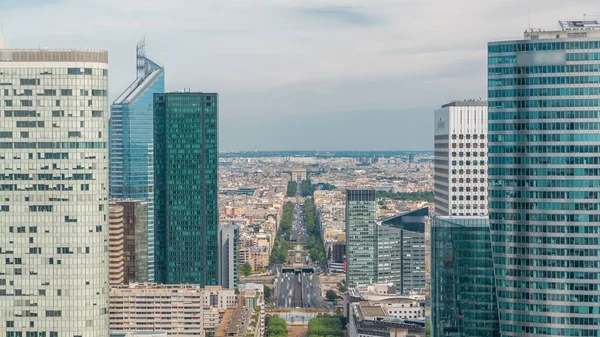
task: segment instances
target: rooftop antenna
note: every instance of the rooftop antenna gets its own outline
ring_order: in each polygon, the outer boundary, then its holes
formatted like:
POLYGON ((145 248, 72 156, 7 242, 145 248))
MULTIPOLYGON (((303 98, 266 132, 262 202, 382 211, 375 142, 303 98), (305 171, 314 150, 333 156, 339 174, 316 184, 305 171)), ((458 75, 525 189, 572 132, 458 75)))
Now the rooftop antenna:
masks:
POLYGON ((531 29, 531 9, 528 9, 528 28, 531 29))
POLYGON ((136 57, 137 79, 144 79, 148 76, 149 72, 149 67, 148 63, 146 59, 145 48, 145 34, 142 39, 138 41, 136 48, 136 57))

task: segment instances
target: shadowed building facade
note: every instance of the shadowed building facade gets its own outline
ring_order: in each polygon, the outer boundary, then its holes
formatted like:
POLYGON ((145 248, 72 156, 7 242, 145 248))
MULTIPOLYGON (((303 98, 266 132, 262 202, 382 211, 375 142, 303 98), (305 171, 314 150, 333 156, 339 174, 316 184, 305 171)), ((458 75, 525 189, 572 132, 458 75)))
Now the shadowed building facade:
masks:
POLYGON ((218 95, 213 93, 187 92, 154 94, 154 128, 155 216, 156 282, 167 284, 187 284, 218 285, 218 142, 218 95))
POLYGON ((400 294, 407 294, 413 291, 421 291, 425 289, 426 285, 425 275, 426 271, 425 264, 425 224, 429 212, 428 208, 423 208, 386 219, 377 224, 377 283, 393 283, 398 289, 400 294))
POLYGON ((375 190, 366 189, 362 190, 354 189, 350 189, 346 191, 346 208, 345 212, 346 226, 346 242, 347 248, 346 252, 347 260, 346 280, 349 287, 353 287, 357 285, 368 284, 376 282, 377 278, 377 267, 376 263, 377 245, 376 237, 377 233, 375 197, 375 190))
POLYGON ((448 217, 438 216, 433 218, 431 230, 431 267, 432 337, 499 337, 498 316, 490 235, 488 218, 482 217, 448 217))

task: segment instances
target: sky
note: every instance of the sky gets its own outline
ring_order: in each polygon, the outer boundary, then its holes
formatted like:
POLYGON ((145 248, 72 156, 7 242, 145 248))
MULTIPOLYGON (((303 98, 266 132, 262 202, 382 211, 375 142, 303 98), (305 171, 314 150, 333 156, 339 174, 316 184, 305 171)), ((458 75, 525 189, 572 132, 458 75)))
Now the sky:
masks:
POLYGON ((0 21, 11 48, 96 48, 109 50, 109 90, 111 102, 135 79, 135 47, 138 40, 145 36, 147 55, 165 68, 167 90, 174 91, 189 87, 192 91, 219 92, 220 151, 262 150, 433 150, 433 110, 452 100, 486 97, 486 42, 519 39, 527 27, 550 29, 558 27, 557 20, 600 18, 600 0, 371 0, 367 1, 341 0, 250 0, 246 1, 188 0, 0 0, 0 21))

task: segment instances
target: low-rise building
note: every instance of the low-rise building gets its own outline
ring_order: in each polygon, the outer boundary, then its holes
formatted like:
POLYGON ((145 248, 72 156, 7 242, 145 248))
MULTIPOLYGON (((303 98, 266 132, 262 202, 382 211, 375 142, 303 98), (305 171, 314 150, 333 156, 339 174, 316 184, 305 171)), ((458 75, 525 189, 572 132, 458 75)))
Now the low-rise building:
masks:
POLYGON ((159 285, 150 283, 140 284, 133 283, 128 285, 116 286, 111 287, 110 294, 109 318, 111 331, 117 332, 122 331, 165 331, 169 337, 177 337, 204 336, 203 321, 203 291, 198 285, 159 285))
POLYGON ((369 304, 373 306, 379 306, 383 309, 386 316, 402 319, 421 320, 425 321, 425 308, 422 302, 414 299, 408 298, 393 298, 377 301, 369 301, 369 304))
POLYGON ((110 337, 166 337, 168 336, 166 332, 162 331, 126 331, 120 332, 122 331, 118 331, 114 332, 110 332, 110 337))
POLYGON ((425 337, 425 322, 414 321, 406 319, 400 319, 388 316, 383 308, 378 305, 372 305, 367 302, 350 303, 348 316, 347 333, 348 337, 425 337))
POLYGON ((222 311, 214 307, 206 307, 205 305, 203 312, 203 327, 206 333, 210 333, 215 332, 219 325, 224 315, 226 310, 222 311))
POLYGON ((372 284, 353 287, 348 290, 348 300, 349 304, 358 303, 365 307, 374 308, 376 307, 381 308, 382 312, 381 316, 389 319, 393 318, 398 319, 416 321, 420 322, 424 324, 425 320, 425 298, 422 296, 404 296, 398 293, 396 286, 392 284, 372 284))
POLYGON ((262 307, 251 308, 251 307, 238 306, 233 312, 229 309, 225 314, 215 334, 215 337, 262 337, 264 334, 264 308, 262 307))
POLYGON ((237 301, 237 297, 234 289, 230 289, 224 288, 220 286, 207 286, 203 288, 203 305, 206 307, 214 307, 221 311, 225 311, 227 309, 236 307, 237 301))
MULTIPOLYGON (((349 319, 354 315, 355 323, 365 321, 381 321, 392 325, 397 323, 421 326, 425 326, 425 296, 404 296, 398 293, 396 286, 391 284, 377 284, 361 285, 348 289, 348 293, 346 299, 346 312, 349 319)), ((366 323, 362 326, 371 325, 373 323, 366 323)))

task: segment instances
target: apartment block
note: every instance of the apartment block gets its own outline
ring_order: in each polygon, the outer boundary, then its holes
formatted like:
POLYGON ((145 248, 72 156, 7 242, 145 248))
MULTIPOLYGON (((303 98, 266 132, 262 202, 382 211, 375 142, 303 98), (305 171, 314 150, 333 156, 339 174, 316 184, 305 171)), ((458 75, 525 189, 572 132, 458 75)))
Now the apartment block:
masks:
POLYGON ((203 292, 199 285, 160 285, 149 283, 141 284, 131 283, 133 284, 111 287, 110 294, 110 331, 164 331, 171 337, 204 336, 203 321, 203 292))
POLYGON ((124 234, 123 211, 123 206, 111 204, 109 206, 109 275, 110 285, 119 285, 124 283, 124 277, 125 273, 124 266, 124 234))

